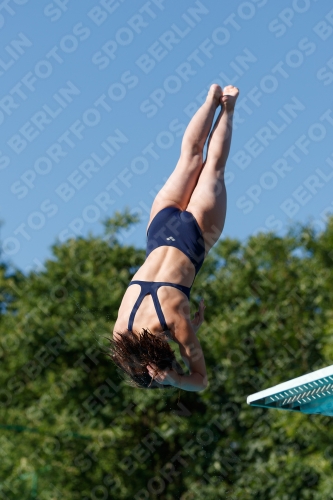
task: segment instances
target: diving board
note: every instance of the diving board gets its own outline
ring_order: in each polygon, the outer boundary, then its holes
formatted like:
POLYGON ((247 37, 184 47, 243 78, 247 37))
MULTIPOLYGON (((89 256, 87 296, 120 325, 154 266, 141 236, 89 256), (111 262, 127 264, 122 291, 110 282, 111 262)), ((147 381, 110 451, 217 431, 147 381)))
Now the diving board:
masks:
POLYGON ((333 364, 327 367, 290 380, 273 387, 251 395, 247 399, 247 403, 252 406, 277 409, 300 412, 308 414, 317 414, 333 416, 333 364))

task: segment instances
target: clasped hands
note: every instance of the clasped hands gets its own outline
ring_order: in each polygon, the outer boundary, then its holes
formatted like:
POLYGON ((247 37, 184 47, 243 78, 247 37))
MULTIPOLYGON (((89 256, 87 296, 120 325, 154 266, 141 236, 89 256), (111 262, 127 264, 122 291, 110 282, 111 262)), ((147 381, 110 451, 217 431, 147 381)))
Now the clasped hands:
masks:
POLYGON ((172 369, 159 370, 157 366, 155 364, 151 363, 147 366, 148 373, 152 378, 152 379, 158 383, 164 385, 169 385, 176 386, 179 381, 180 374, 174 370, 172 369))

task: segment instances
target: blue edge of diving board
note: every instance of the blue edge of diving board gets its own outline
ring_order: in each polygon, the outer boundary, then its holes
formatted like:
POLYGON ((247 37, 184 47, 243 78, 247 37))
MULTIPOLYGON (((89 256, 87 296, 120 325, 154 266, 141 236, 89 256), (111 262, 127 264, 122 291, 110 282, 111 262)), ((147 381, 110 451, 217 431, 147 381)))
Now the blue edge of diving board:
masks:
POLYGON ((331 365, 272 387, 248 396, 247 403, 252 406, 267 408, 271 408, 313 414, 319 414, 333 416, 333 365, 331 365))

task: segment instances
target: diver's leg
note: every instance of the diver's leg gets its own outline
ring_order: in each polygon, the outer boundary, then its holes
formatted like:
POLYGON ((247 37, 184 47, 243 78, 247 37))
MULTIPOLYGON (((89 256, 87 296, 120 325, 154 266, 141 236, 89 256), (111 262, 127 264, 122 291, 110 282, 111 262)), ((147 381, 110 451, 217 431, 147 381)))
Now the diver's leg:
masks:
POLYGON ((158 193, 155 199, 152 207, 148 226, 155 215, 162 209, 168 206, 175 206, 185 211, 197 182, 203 166, 203 149, 213 122, 215 112, 219 105, 222 94, 222 88, 215 84, 210 87, 205 103, 198 110, 192 118, 184 134, 181 147, 181 154, 178 162, 174 170, 162 188, 158 193))
POLYGON ((205 162, 205 166, 201 173, 188 205, 187 210, 191 212, 195 217, 203 233, 207 253, 218 239, 223 229, 226 215, 227 195, 224 180, 224 174, 226 163, 231 145, 233 112, 236 100, 239 92, 237 88, 232 86, 228 86, 223 89, 223 96, 221 99, 222 107, 209 139, 207 157, 205 162))

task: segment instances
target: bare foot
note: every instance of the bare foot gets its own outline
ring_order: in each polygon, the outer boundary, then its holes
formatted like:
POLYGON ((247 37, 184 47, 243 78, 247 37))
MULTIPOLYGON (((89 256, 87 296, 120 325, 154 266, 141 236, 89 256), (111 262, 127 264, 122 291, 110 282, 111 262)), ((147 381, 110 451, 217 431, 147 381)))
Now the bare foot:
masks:
POLYGON ((221 87, 217 84, 212 84, 210 87, 207 98, 210 99, 214 100, 216 104, 216 106, 219 106, 221 103, 221 101, 220 101, 223 95, 223 92, 221 87))
POLYGON ((231 85, 224 87, 223 92, 223 96, 220 97, 220 102, 223 106, 228 112, 233 111, 236 103, 237 98, 239 94, 239 89, 231 85))

